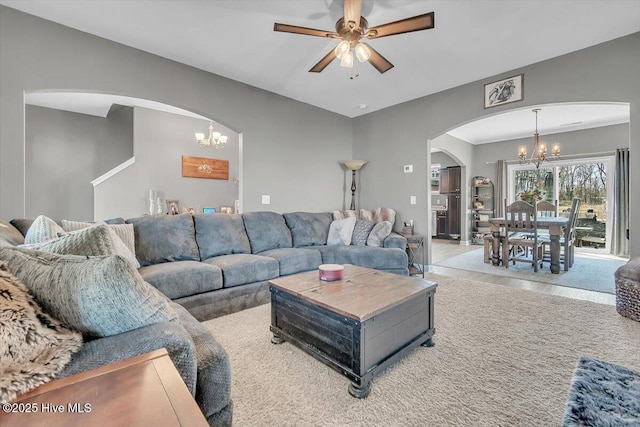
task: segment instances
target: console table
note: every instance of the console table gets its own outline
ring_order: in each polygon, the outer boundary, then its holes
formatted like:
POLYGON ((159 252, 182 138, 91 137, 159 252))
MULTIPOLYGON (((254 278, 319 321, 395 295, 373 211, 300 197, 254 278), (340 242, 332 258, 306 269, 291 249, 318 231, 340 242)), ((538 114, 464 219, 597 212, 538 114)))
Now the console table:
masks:
POLYGON ((99 368, 50 382, 20 396, 8 406, 4 405, 0 415, 0 425, 7 427, 29 426, 58 427, 77 425, 106 427, 117 426, 162 426, 173 427, 182 426, 207 427, 208 423, 187 388, 164 348, 99 368))

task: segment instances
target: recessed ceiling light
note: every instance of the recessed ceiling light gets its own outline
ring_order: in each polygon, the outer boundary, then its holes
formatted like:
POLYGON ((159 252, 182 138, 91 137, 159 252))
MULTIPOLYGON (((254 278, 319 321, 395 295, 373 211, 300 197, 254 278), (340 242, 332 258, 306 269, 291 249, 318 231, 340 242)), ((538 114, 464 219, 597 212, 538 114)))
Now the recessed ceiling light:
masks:
POLYGON ((368 105, 363 103, 364 104, 360 104, 359 103, 358 108, 363 110, 368 108, 368 105))

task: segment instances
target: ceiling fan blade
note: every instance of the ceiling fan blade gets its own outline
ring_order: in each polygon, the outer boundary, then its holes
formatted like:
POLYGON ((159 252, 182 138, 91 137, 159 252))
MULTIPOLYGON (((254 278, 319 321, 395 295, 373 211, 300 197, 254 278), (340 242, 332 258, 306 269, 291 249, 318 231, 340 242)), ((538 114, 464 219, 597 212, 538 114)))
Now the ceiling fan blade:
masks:
POLYGON ((368 62, 382 74, 394 67, 395 66, 391 63, 368 44, 364 43, 371 51, 371 55, 368 62))
POLYGON ((321 37, 332 38, 340 37, 337 33, 330 31, 321 30, 303 27, 285 24, 275 23, 274 26, 274 31, 306 35, 321 37))
POLYGON ((374 38, 378 38, 387 36, 434 28, 434 11, 426 14, 416 16, 370 28, 367 32, 367 37, 371 39, 374 38))
POLYGON ((329 53, 325 56, 316 64, 308 71, 310 72, 314 72, 318 73, 324 70, 336 57, 334 50, 333 48, 329 53))
POLYGON ((362 0, 344 0, 344 21, 347 25, 349 22, 353 22, 357 26, 361 25, 360 24, 362 0))

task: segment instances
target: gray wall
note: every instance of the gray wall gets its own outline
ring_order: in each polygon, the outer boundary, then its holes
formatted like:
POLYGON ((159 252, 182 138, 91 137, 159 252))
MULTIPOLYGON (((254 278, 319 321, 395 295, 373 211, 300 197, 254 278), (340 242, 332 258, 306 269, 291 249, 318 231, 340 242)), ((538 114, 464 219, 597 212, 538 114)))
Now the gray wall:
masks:
MULTIPOLYGON (((428 141, 462 124, 507 110, 545 104, 565 102, 630 102, 630 164, 640 164, 640 68, 640 32, 628 36, 495 76, 401 104, 354 119, 354 156, 369 161, 367 174, 362 175, 362 198, 365 203, 375 206, 394 206, 401 218, 416 218, 416 231, 426 234, 428 225, 427 178, 431 155, 428 141), (524 101, 484 110, 483 105, 483 84, 524 72, 524 101), (390 146, 385 135, 399 135, 402 143, 390 146), (402 164, 414 163, 414 174, 403 174, 402 164), (415 206, 409 205, 409 197, 413 194, 423 195, 415 206)), ((630 251, 633 256, 640 256, 640 191, 635 187, 640 181, 640 168, 632 168, 630 172, 631 189, 630 204, 631 230, 630 251)), ((467 172, 468 177, 480 174, 473 164, 467 172)))
POLYGON ((267 209, 282 212, 298 210, 317 211, 336 209, 343 205, 345 188, 345 170, 338 162, 352 158, 353 148, 352 121, 348 118, 250 86, 19 12, 0 5, 0 155, 0 218, 24 217, 24 91, 52 89, 110 93, 152 100, 186 109, 212 119, 243 135, 243 210, 247 211, 267 209), (262 194, 271 196, 271 205, 261 205, 262 194))
POLYGON ((26 208, 25 217, 35 218, 38 214, 60 219, 93 220, 93 188, 91 181, 132 156, 133 148, 133 111, 131 107, 115 106, 105 118, 28 105, 26 105, 26 141, 25 150, 26 208))
POLYGON ((447 154, 443 152, 433 152, 431 155, 431 164, 440 164, 442 168, 453 166, 458 166, 457 162, 447 154))
MULTIPOLYGON (((555 134, 542 135, 541 140, 548 143, 557 142, 561 144, 561 156, 577 155, 591 153, 613 152, 618 148, 629 147, 629 123, 555 134)), ((488 177, 495 183, 497 173, 496 160, 514 160, 519 146, 526 145, 530 154, 533 146, 533 137, 527 138, 476 145, 474 153, 474 166, 475 174, 488 177)))
POLYGON ((214 123, 215 130, 230 137, 224 148, 201 147, 196 143, 194 132, 200 132, 208 135, 209 121, 182 116, 134 106, 134 122, 133 126, 135 163, 95 187, 95 218, 100 219, 121 216, 127 218, 140 216, 148 212, 148 198, 150 189, 158 191, 163 199, 179 199, 181 207, 192 207, 199 211, 204 207, 234 206, 234 202, 238 197, 239 186, 233 182, 233 177, 239 177, 239 151, 238 134, 223 126, 214 123), (229 161, 229 180, 220 180, 182 177, 182 155, 219 159, 229 161))

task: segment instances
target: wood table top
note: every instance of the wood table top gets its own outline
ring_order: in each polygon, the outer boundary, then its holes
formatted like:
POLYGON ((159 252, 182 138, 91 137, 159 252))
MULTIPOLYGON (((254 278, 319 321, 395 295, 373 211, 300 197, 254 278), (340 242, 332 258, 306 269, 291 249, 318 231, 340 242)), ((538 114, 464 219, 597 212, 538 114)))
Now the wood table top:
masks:
POLYGON ((407 301, 417 295, 435 290, 437 284, 417 277, 403 276, 372 269, 345 264, 343 279, 330 282, 320 280, 318 270, 310 271, 271 280, 269 283, 272 287, 294 295, 309 302, 361 322, 371 318, 383 311, 407 301))
POLYGON ((4 427, 23 426, 64 427, 73 425, 106 427, 115 426, 190 426, 208 427, 208 423, 187 388, 164 348, 99 368, 50 382, 18 397, 12 404, 17 405, 15 412, 0 411, 0 424, 4 427))

